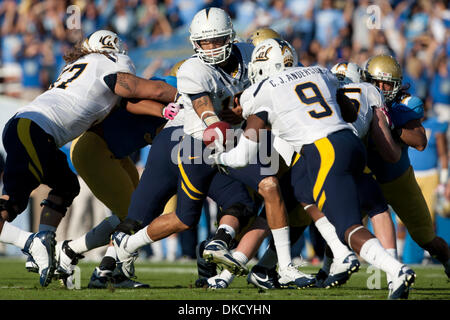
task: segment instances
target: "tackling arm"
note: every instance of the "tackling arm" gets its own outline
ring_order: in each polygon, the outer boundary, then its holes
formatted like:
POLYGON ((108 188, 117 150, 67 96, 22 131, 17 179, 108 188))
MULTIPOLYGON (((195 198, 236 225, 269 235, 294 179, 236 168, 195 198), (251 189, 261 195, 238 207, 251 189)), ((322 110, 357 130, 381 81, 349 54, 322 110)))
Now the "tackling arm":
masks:
POLYGON ((380 154, 384 160, 391 163, 395 163, 400 160, 401 154, 401 147, 393 138, 385 116, 380 108, 373 108, 373 118, 371 124, 371 137, 378 149, 380 154))
POLYGON ((126 110, 130 112, 131 113, 141 115, 148 115, 153 116, 162 117, 162 111, 165 106, 165 105, 153 100, 144 100, 128 99, 126 105, 126 110))
POLYGON ((163 81, 155 80, 149 80, 141 78, 129 73, 122 73, 120 72, 116 74, 116 79, 114 87, 114 93, 122 97, 127 98, 145 99, 156 100, 165 103, 171 102, 175 100, 177 89, 163 81))
POLYGON ((178 113, 180 109, 180 105, 172 102, 167 105, 167 106, 156 101, 152 100, 148 100, 128 99, 125 106, 127 111, 134 114, 141 115, 147 115, 165 118, 166 119, 173 120, 178 113))
POLYGON ((394 130, 394 131, 401 141, 410 146, 420 151, 424 150, 427 144, 427 139, 424 127, 422 125, 420 119, 417 119, 409 121, 400 128, 394 130))

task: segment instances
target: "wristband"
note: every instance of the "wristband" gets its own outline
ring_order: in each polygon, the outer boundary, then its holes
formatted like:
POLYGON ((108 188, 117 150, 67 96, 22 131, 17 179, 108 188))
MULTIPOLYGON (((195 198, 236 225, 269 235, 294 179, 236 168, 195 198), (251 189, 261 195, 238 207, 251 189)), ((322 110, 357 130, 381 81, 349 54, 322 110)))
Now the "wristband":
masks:
POLYGON ((202 113, 200 118, 201 118, 207 127, 208 127, 213 124, 220 121, 220 120, 214 112, 210 111, 206 111, 202 113), (203 115, 206 113, 212 114, 210 115, 212 116, 207 116, 207 117, 203 119, 203 115))

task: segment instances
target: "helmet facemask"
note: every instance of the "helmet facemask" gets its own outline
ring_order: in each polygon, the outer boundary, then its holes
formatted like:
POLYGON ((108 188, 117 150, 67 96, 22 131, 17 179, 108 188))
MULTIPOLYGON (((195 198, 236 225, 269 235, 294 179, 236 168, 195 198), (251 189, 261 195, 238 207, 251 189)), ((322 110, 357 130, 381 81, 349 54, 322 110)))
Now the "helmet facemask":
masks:
POLYGON ((375 77, 370 75, 369 78, 369 82, 376 86, 378 88, 380 88, 378 82, 380 81, 391 84, 392 88, 392 90, 386 90, 380 89, 383 93, 384 97, 387 102, 393 101, 401 88, 401 80, 397 79, 393 79, 390 77, 377 76, 375 77))
POLYGON ((214 38, 195 40, 191 39, 194 49, 198 55, 201 60, 207 64, 216 65, 214 64, 219 64, 225 61, 230 57, 232 49, 232 36, 228 35, 224 36, 219 36, 214 38), (200 42, 206 40, 212 43, 223 43, 223 45, 219 47, 212 49, 203 49, 200 42))

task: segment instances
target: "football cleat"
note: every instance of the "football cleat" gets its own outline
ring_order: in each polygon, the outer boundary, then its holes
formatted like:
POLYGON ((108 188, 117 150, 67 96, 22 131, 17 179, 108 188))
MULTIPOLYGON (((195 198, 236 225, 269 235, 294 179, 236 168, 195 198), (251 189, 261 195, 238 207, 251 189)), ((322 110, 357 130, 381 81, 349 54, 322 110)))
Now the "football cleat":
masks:
POLYGON ((393 278, 392 285, 392 293, 390 293, 388 297, 390 300, 403 299, 407 299, 409 294, 410 287, 414 284, 416 276, 415 272, 411 269, 405 265, 403 265, 397 276, 398 277, 393 278))
POLYGON ((35 262, 31 256, 27 256, 27 261, 26 259, 25 267, 28 272, 38 273, 39 269, 38 265, 35 262))
POLYGON ((211 278, 217 275, 217 266, 216 264, 211 262, 207 262, 203 257, 203 251, 205 246, 208 242, 210 240, 204 240, 197 245, 196 250, 197 264, 197 268, 199 277, 199 281, 202 278, 207 278, 205 279, 211 278))
POLYGON ((327 278, 328 277, 328 273, 326 272, 321 268, 315 276, 316 281, 315 283, 315 287, 320 288, 324 288, 323 283, 324 285, 324 282, 327 278))
POLYGON ((205 247, 203 251, 203 257, 207 262, 212 263, 216 263, 220 267, 228 269, 231 273, 237 276, 241 276, 246 275, 248 271, 247 267, 232 257, 232 253, 229 251, 225 242, 220 240, 211 240, 205 247))
POLYGON ((150 286, 128 278, 117 268, 113 271, 109 270, 102 270, 98 267, 96 267, 90 279, 88 286, 89 289, 105 289, 109 287, 118 288, 128 288, 132 289, 145 288, 150 288, 150 286))
POLYGON ((195 286, 196 288, 200 288, 207 287, 208 285, 208 278, 198 278, 195 282, 195 286))
POLYGON ((67 278, 73 275, 75 266, 77 265, 80 259, 84 258, 84 256, 80 254, 74 252, 69 246, 70 240, 66 240, 57 244, 56 247, 57 270, 57 273, 61 279, 67 278))
POLYGON ((339 286, 345 284, 350 278, 351 274, 357 272, 360 267, 360 263, 357 257, 354 253, 350 253, 350 254, 346 256, 343 260, 333 259, 333 262, 330 268, 330 272, 327 278, 323 281, 322 286, 324 288, 329 288, 339 286))
POLYGON ((207 288, 214 289, 224 289, 228 287, 229 285, 229 283, 225 280, 221 278, 220 279, 220 275, 216 275, 216 276, 210 278, 206 280, 207 285, 207 288))
POLYGON ((278 281, 278 275, 275 268, 270 269, 257 265, 255 265, 248 274, 247 279, 248 284, 254 284, 257 288, 266 289, 271 289, 280 288, 280 285, 278 281))
POLYGON ((306 274, 300 271, 291 263, 286 268, 278 270, 279 277, 278 281, 281 288, 287 288, 291 286, 294 286, 299 289, 310 287, 315 284, 315 280, 314 276, 306 274))
POLYGON ((108 285, 111 281, 112 275, 112 271, 110 270, 102 270, 98 267, 96 267, 92 275, 91 276, 88 286, 89 289, 104 289, 108 287, 108 285))
POLYGON ((137 289, 150 288, 150 285, 139 282, 131 279, 125 276, 122 271, 123 270, 118 267, 116 267, 112 274, 112 281, 111 279, 114 288, 124 288, 137 289))
POLYGON ((126 243, 130 236, 122 232, 115 232, 112 236, 112 241, 114 245, 117 257, 118 263, 117 261, 117 266, 126 277, 130 278, 134 277, 135 270, 134 266, 134 262, 138 257, 138 252, 136 251, 132 253, 128 252, 125 248, 126 243))
POLYGON ((29 238, 28 238, 22 251, 32 259, 37 265, 40 278, 40 284, 44 287, 48 286, 51 281, 53 276, 56 269, 55 248, 56 242, 55 238, 56 236, 54 232, 50 231, 43 231, 31 234, 29 238))

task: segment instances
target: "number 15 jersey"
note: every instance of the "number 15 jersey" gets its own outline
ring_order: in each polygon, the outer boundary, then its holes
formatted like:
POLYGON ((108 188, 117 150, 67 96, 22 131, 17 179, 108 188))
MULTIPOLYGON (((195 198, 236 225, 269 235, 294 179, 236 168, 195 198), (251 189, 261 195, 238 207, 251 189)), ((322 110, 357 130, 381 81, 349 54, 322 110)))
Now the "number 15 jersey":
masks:
POLYGON ((56 81, 50 88, 27 105, 18 109, 16 117, 30 119, 40 126, 45 132, 53 136, 58 148, 77 137, 96 123, 104 119, 111 111, 120 97, 113 93, 104 80, 105 76, 119 72, 135 74, 135 66, 127 55, 117 54, 111 54, 107 56, 97 53, 91 53, 66 66, 56 81))
POLYGON ((331 133, 344 129, 351 129, 350 125, 343 120, 339 106, 336 100, 336 92, 339 86, 338 81, 333 74, 324 68, 316 66, 312 67, 295 67, 253 85, 244 91, 240 99, 243 110, 243 116, 246 120, 249 115, 267 111, 268 121, 272 126, 273 135, 280 137, 292 146, 296 152, 300 152, 301 147, 327 136, 331 133))

